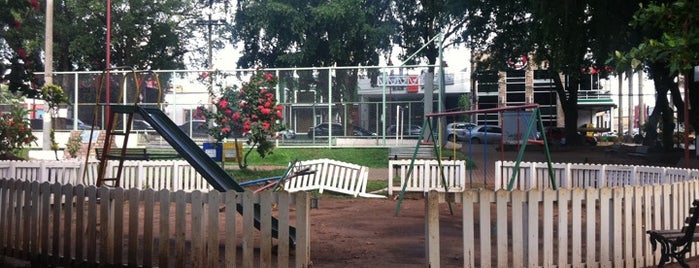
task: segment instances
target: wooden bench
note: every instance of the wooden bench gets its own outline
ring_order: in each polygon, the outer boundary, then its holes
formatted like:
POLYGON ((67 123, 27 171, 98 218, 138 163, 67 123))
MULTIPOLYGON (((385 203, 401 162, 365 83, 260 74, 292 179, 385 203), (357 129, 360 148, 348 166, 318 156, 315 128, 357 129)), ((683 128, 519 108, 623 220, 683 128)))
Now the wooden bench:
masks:
MULTIPOLYGON (((415 152, 415 147, 390 147, 388 154, 388 159, 393 160, 412 159, 415 152)), ((420 146, 415 156, 416 159, 436 159, 436 156, 434 154, 434 148, 430 146, 431 147, 424 146, 420 146)))
MULTIPOLYGON (((179 154, 175 153, 174 154, 166 153, 149 153, 146 148, 127 148, 122 158, 121 152, 121 148, 111 148, 106 155, 112 159, 137 160, 146 160, 167 159, 180 158, 179 154)), ((103 153, 103 148, 95 148, 96 154, 97 159, 102 159, 103 153)))
POLYGON ((646 157, 649 147, 647 146, 637 146, 633 152, 628 152, 629 157, 630 156, 637 157, 646 157))
POLYGON ((684 227, 680 229, 666 230, 648 230, 646 234, 649 234, 650 242, 654 251, 659 243, 661 247, 661 256, 657 267, 662 267, 666 263, 670 261, 670 258, 674 258, 683 267, 689 267, 685 260, 685 256, 691 249, 691 243, 699 241, 699 237, 694 236, 699 218, 699 199, 693 201, 692 206, 689 211, 690 215, 686 218, 684 227))
POLYGON ((123 157, 122 154, 122 148, 110 148, 106 155, 104 153, 102 148, 95 148, 96 155, 97 159, 102 159, 104 155, 113 159, 136 160, 150 160, 145 148, 126 148, 123 157))

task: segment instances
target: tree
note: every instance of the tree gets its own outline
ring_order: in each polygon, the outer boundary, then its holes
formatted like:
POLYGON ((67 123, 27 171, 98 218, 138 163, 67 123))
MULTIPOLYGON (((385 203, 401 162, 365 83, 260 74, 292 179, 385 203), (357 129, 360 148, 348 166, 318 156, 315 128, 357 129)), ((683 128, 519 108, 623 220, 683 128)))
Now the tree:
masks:
MULTIPOLYGON (((667 92, 671 93, 673 103, 677 109, 679 121, 683 121, 685 100, 682 99, 677 83, 672 80, 679 75, 683 75, 688 81, 694 81, 692 67, 699 65, 699 31, 696 27, 699 22, 695 16, 699 10, 699 4, 695 1, 678 0, 674 1, 653 1, 646 5, 640 4, 631 21, 631 26, 643 34, 643 39, 634 41, 631 47, 626 47, 615 52, 610 62, 614 62, 619 69, 647 69, 654 81, 656 92, 656 107, 650 117, 646 129, 647 135, 644 142, 649 145, 655 145, 657 124, 662 122, 663 138, 663 148, 668 151, 673 145, 673 136, 674 126, 673 113, 667 98, 667 92)), ((697 84, 693 82, 688 82, 688 86, 690 106, 699 105, 699 95, 695 91, 697 84)), ((691 126, 696 130, 699 125, 699 110, 692 108, 688 119, 691 126)))
POLYGON ((40 58, 41 51, 36 43, 30 38, 36 35, 36 29, 32 26, 38 24, 38 18, 40 7, 37 0, 29 1, 0 1, 0 42, 0 83, 8 83, 8 89, 12 92, 21 92, 24 96, 35 97, 38 93, 31 85, 36 82, 33 75, 32 71, 41 67, 40 58))
MULTIPOLYGON (((464 42, 461 34, 465 29, 468 18, 465 14, 466 2, 458 0, 413 0, 411 1, 394 1, 392 13, 397 19, 396 27, 397 32, 393 42, 405 50, 399 56, 405 60, 410 55, 417 53, 418 58, 410 59, 407 64, 419 63, 423 59, 427 59, 428 65, 436 65, 440 47, 445 48, 464 42), (440 39, 434 39, 439 35, 440 39)), ((432 105, 433 101, 433 86, 434 68, 430 66, 425 74, 425 80, 424 110, 425 114, 434 112, 432 105)), ((425 137, 432 136, 427 132, 425 137)))
MULTIPOLYGON (((414 59, 408 63, 418 63, 420 58, 424 57, 429 65, 436 64, 439 52, 440 40, 436 42, 428 42, 440 33, 444 42, 443 47, 447 48, 462 43, 464 40, 461 34, 465 30, 469 17, 465 16, 467 3, 463 1, 437 0, 414 0, 412 1, 394 1, 392 13, 397 19, 395 36, 393 40, 394 43, 405 50, 399 55, 404 58, 418 51, 421 47, 425 46, 417 59, 414 59)), ((433 68, 429 68, 429 72, 434 74, 433 68)))
POLYGON ((578 87, 583 76, 591 67, 600 70, 604 76, 610 71, 602 65, 613 50, 611 46, 627 38, 624 34, 630 32, 627 23, 634 11, 626 1, 544 1, 534 2, 522 1, 471 1, 469 13, 473 17, 467 31, 471 47, 478 49, 481 54, 489 56, 483 66, 504 69, 505 61, 510 58, 525 56, 532 62, 541 67, 548 66, 548 70, 555 83, 555 88, 565 114, 565 125, 567 140, 578 145, 581 141, 577 133, 578 105, 578 87))
POLYGON ((277 83, 277 79, 273 74, 265 72, 261 69, 257 69, 250 78, 249 82, 244 83, 240 89, 236 87, 222 88, 213 104, 215 108, 208 108, 202 105, 198 108, 204 119, 213 121, 213 125, 207 127, 209 134, 219 142, 232 135, 237 140, 237 134, 246 134, 250 147, 242 159, 239 159, 239 168, 244 169, 248 167, 247 158, 253 149, 263 158, 267 155, 273 153, 274 143, 269 139, 277 137, 276 132, 282 130, 280 122, 282 118, 282 106, 278 105, 273 90, 277 83))
MULTIPOLYGON (((232 29, 234 43, 241 42, 243 46, 243 54, 238 61, 238 66, 245 68, 256 67, 298 67, 321 66, 355 66, 359 65, 372 66, 378 64, 380 52, 390 48, 388 40, 393 31, 390 23, 391 19, 388 10, 390 1, 384 0, 356 1, 352 0, 328 1, 304 1, 273 0, 269 1, 239 1, 235 16, 235 24, 232 29)), ((354 101, 356 94, 357 71, 345 72, 337 72, 333 87, 339 90, 332 101, 340 101, 340 95, 347 101, 354 101)), ((318 75, 302 74, 300 80, 303 88, 315 88, 322 95, 326 87, 317 85, 327 85, 327 72, 318 75)), ((279 79, 286 80, 286 76, 279 79)))

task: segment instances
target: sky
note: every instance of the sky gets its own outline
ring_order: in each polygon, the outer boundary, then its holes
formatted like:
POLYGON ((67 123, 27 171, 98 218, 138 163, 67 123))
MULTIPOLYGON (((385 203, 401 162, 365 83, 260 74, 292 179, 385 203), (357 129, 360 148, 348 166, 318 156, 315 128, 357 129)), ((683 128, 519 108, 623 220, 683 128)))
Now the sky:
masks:
MULTIPOLYGON (((470 69, 470 55, 465 47, 459 47, 457 48, 448 48, 444 50, 443 58, 447 65, 446 72, 458 72, 466 68, 470 69)), ((240 49, 234 48, 232 45, 228 44, 225 48, 217 53, 213 56, 214 66, 215 69, 226 70, 232 70, 237 68, 236 65, 237 61, 241 54, 240 49)), ((397 55, 393 55, 391 60, 395 67, 402 62, 399 60, 397 55)), ((383 55, 380 59, 380 66, 385 66, 386 64, 383 55)), ((393 50, 398 51, 399 47, 393 50)))

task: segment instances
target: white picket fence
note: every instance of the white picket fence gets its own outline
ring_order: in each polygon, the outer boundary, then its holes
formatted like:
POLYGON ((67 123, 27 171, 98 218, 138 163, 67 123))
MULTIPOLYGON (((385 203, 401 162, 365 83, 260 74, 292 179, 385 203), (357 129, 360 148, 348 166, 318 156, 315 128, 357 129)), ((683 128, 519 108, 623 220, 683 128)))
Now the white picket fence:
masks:
MULTIPOLYGON (((440 259, 463 259, 463 267, 651 267, 656 265, 660 256, 660 248, 653 252, 645 230, 658 229, 674 229, 682 227, 687 216, 693 200, 699 198, 699 180, 640 186, 597 188, 513 190, 515 191, 468 190, 456 198, 462 203, 463 233, 463 256, 439 256, 439 201, 445 193, 429 192, 426 221, 427 231, 425 243, 428 261, 431 267, 439 267, 440 259)), ((687 258, 699 256, 698 247, 693 247, 687 258)))
MULTIPOLYGON (((297 162, 297 170, 308 167, 315 173, 291 178, 284 183, 284 189, 290 192, 316 190, 321 193, 325 190, 351 195, 355 197, 385 198, 386 196, 367 193, 368 168, 363 166, 330 159, 318 159, 297 162)), ((206 192, 214 189, 204 177, 195 170, 188 162, 181 160, 169 160, 167 161, 124 161, 120 183, 119 187, 127 189, 166 189, 172 191, 182 190, 187 192, 198 191, 206 192)), ((77 185, 96 185, 98 161, 90 161, 87 166, 87 176, 83 180, 84 161, 0 161, 0 178, 16 178, 29 181, 46 182, 77 185)), ((110 161, 107 166, 106 177, 115 177, 118 167, 118 161, 110 161)))
POLYGON ((227 191, 223 193, 214 190, 207 193, 178 191, 111 188, 90 186, 0 179, 0 256, 7 256, 31 262, 31 267, 46 267, 50 266, 81 267, 103 266, 116 267, 310 267, 310 227, 309 214, 310 204, 308 194, 265 191, 260 193, 227 191), (238 214, 237 207, 242 207, 243 214, 238 214), (290 226, 295 226, 295 233, 291 233, 290 226), (255 218, 259 219, 259 226, 254 222, 255 218))
MULTIPOLYGON (((551 163, 557 187, 566 189, 579 188, 600 188, 622 186, 635 186, 665 184, 699 179, 699 170, 668 167, 635 166, 621 165, 587 164, 551 163)), ((513 189, 527 190, 536 189, 552 189, 547 162, 520 162, 513 189)), ((494 190, 507 189, 515 169, 515 161, 496 161, 495 166, 495 186, 494 190)))
POLYGON ((445 190, 449 192, 462 192, 466 183, 466 162, 462 160, 447 160, 441 161, 441 165, 446 185, 442 182, 442 177, 440 174, 440 166, 438 160, 414 160, 411 176, 407 177, 411 162, 411 158, 405 160, 389 160, 388 179, 388 195, 392 197, 393 191, 401 191, 405 185, 405 192, 427 192, 433 190, 444 192, 445 190))
MULTIPOLYGON (((197 190, 202 191, 209 191, 214 189, 188 162, 181 160, 173 160, 171 161, 124 161, 121 179, 119 186, 126 189, 134 188, 139 189, 166 189, 172 191, 182 190, 189 192, 197 190)), ((86 167, 84 161, 73 160, 75 161, 0 161, 0 178, 15 178, 23 180, 78 185, 76 184, 91 185, 96 185, 98 161, 90 161, 86 167), (83 168, 87 168, 87 174, 83 180, 83 168)), ((118 161, 109 161, 107 166, 106 177, 114 177, 118 168, 118 161)))
POLYGON ((74 161, 0 161, 0 179, 5 178, 22 178, 30 181, 47 182, 67 184, 67 183, 76 184, 82 173, 82 162, 74 161))
POLYGON ((346 194, 356 197, 383 198, 386 196, 368 193, 367 194, 366 189, 368 177, 368 168, 363 166, 345 162, 329 159, 318 159, 297 162, 295 169, 300 170, 307 168, 314 172, 311 174, 294 177, 287 180, 284 184, 284 189, 289 192, 317 190, 321 193, 325 190, 346 194))

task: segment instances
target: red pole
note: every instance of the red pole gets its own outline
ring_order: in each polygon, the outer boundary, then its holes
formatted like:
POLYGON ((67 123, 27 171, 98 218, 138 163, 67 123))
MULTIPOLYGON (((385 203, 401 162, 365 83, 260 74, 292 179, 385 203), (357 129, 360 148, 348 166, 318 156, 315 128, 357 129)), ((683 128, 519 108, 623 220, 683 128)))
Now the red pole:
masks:
POLYGON ((105 72, 106 86, 105 84, 106 92, 106 104, 105 109, 107 117, 108 123, 111 119, 109 107, 110 103, 110 81, 111 51, 111 0, 107 0, 106 13, 106 55, 105 72))

